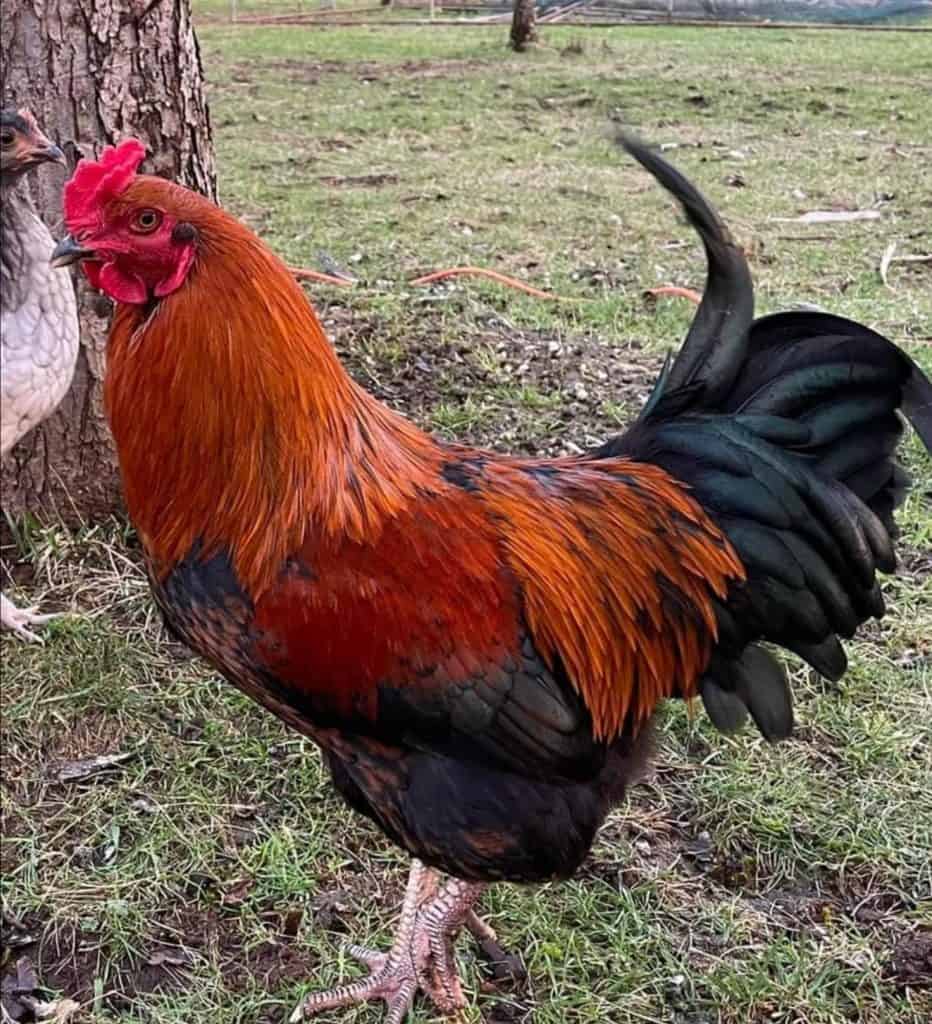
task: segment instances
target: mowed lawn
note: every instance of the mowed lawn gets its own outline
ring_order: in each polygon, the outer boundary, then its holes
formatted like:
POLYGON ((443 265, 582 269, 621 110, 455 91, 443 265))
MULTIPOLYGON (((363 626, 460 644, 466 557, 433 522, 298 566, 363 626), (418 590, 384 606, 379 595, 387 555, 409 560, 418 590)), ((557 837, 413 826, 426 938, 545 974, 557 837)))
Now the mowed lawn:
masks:
MULTIPOLYGON (((682 299, 645 300, 644 289, 666 283, 702 288, 702 250, 672 203, 612 143, 621 125, 669 147, 668 154, 714 200, 749 253, 763 313, 806 301, 867 322, 900 343, 932 373, 932 265, 896 259, 932 252, 930 37, 916 34, 661 29, 544 29, 543 45, 520 59, 505 49, 506 29, 278 28, 225 25, 215 3, 200 30, 219 161, 221 199, 294 264, 319 267, 322 253, 360 279, 352 290, 313 285, 312 295, 357 380, 440 434, 529 453, 569 452, 606 436, 639 408, 666 349, 680 344, 693 308, 682 299), (464 263, 496 269, 573 301, 549 302, 471 278, 424 289, 407 283, 418 274, 464 263), (796 218, 810 210, 877 211, 876 219, 804 224, 796 218), (885 285, 877 268, 895 242, 885 285)), ((405 877, 404 857, 334 796, 316 753, 166 638, 150 604, 131 529, 117 522, 74 529, 20 522, 2 557, 19 582, 9 594, 81 612, 50 627, 45 647, 27 647, 3 635, 3 931, 6 965, 26 955, 46 989, 80 1001, 76 1022, 271 1024, 284 1020, 303 992, 359 972, 341 948, 348 937, 387 944, 405 877), (104 769, 68 782, 74 761, 121 755, 104 769)), ((577 880, 536 889, 495 886, 484 904, 506 947, 524 953, 530 980, 515 987, 491 982, 468 941, 460 945, 473 1022, 556 1024, 928 1024, 932 1005, 932 465, 912 435, 902 449, 916 485, 902 512, 901 575, 883 583, 890 615, 847 646, 852 667, 838 686, 795 668, 798 726, 794 740, 772 748, 750 730, 727 739, 679 703, 664 710, 654 773, 611 818, 577 880)), ((380 1007, 324 1015, 323 1021, 377 1022, 380 1007)))

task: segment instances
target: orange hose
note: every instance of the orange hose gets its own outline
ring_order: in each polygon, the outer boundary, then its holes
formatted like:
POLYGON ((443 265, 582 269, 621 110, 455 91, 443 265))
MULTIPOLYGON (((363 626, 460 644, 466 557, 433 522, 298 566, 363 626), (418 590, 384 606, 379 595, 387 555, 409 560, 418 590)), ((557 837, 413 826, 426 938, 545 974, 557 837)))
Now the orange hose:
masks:
POLYGON ((298 280, 307 280, 340 286, 350 286, 356 283, 351 280, 305 268, 288 266, 289 272, 298 280))
POLYGON ((702 296, 694 290, 678 286, 662 286, 654 288, 647 289, 646 294, 654 298, 665 296, 680 297, 685 298, 697 305, 701 302, 702 296))
MULTIPOLYGON (((559 296, 533 287, 519 280, 493 270, 471 266, 459 266, 435 271, 411 280, 409 284, 415 286, 422 286, 456 276, 474 276, 483 277, 537 298, 553 301, 571 302, 584 300, 559 296)), ((288 266, 288 270, 297 280, 307 280, 344 287, 355 285, 354 280, 344 278, 305 268, 288 266)), ((697 305, 701 302, 702 296, 694 290, 678 286, 661 286, 647 290, 646 294, 654 298, 665 296, 685 298, 697 305)))
POLYGON ((413 279, 409 283, 416 286, 424 285, 454 276, 481 276, 538 298, 556 301, 574 301, 537 289, 518 280, 492 270, 469 266, 464 266, 441 270, 413 279))

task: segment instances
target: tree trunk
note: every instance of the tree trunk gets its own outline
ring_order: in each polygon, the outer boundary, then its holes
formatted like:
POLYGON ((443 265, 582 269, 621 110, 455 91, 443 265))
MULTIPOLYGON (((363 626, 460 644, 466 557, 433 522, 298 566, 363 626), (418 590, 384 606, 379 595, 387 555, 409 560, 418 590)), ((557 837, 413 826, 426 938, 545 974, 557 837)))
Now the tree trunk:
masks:
MULTIPOLYGON (((208 112, 203 92, 200 55, 191 20, 190 0, 0 0, 3 106, 24 106, 32 111, 48 136, 62 146, 72 166, 81 156, 96 157, 104 145, 115 143, 130 135, 140 138, 150 149, 145 170, 170 177, 215 197, 215 173, 208 112)), ((120 497, 112 444, 103 414, 101 390, 106 335, 111 311, 110 301, 89 289, 77 274, 82 346, 72 387, 57 412, 15 446, 3 468, 3 507, 15 513, 27 508, 44 518, 91 519, 118 508, 120 497)), ((49 169, 28 177, 34 200, 55 237, 61 236, 61 176, 49 169)))
POLYGON ((510 44, 513 50, 520 52, 524 51, 529 44, 533 43, 537 40, 536 21, 536 13, 534 0, 514 0, 513 16, 510 35, 510 44))

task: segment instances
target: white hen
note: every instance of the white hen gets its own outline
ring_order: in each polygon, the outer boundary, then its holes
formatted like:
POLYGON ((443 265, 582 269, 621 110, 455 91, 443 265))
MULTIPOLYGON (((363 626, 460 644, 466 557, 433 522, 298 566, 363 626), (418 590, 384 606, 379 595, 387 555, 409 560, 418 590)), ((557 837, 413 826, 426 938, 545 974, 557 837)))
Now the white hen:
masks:
MULTIPOLYGON (((68 271, 52 268, 48 262, 55 243, 27 197, 15 187, 22 174, 44 162, 65 163, 62 151, 45 137, 29 111, 0 111, 0 225, 3 234, 0 249, 0 413, 0 457, 5 456, 15 443, 56 408, 71 385, 79 343, 79 331, 74 290, 68 271)), ((40 639, 31 629, 55 616, 37 614, 35 608, 21 609, 0 593, 0 623, 27 641, 40 639)))

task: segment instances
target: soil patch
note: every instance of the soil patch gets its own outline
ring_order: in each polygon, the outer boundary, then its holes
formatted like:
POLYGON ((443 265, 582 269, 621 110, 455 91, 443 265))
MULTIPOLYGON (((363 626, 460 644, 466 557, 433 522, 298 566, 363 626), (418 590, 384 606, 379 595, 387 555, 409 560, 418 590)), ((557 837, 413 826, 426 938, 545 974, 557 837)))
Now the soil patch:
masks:
MULTIPOLYGON (((204 908, 191 908, 164 917, 151 931, 143 958, 123 957, 108 975, 108 992, 102 1002, 113 1012, 129 1010, 140 996, 158 992, 183 991, 198 973, 197 960, 216 957, 225 985, 233 992, 253 986, 274 989, 285 983, 310 977, 316 968, 316 958, 297 946, 280 928, 270 928, 268 941, 248 947, 238 916, 204 908)), ((4 979, 15 978, 16 963, 26 957, 36 977, 36 991, 43 993, 61 992, 82 1004, 93 1000, 100 961, 105 952, 97 935, 60 921, 54 926, 37 913, 13 921, 6 918, 3 936, 4 979)))
POLYGON ((440 341, 442 329, 438 318, 423 314, 402 342, 402 353, 389 367, 370 350, 387 341, 379 325, 337 305, 324 312, 324 322, 346 367, 371 393, 429 428, 438 408, 467 403, 477 407, 476 415, 449 433, 449 438, 519 455, 553 457, 580 452, 623 430, 649 394, 662 365, 661 358, 643 353, 636 341, 619 344, 590 335, 567 336, 547 331, 520 330, 506 325, 492 315, 476 329, 451 341, 440 341))
POLYGON ((893 954, 887 967, 887 977, 900 988, 909 988, 926 990, 932 992, 932 929, 923 929, 901 937, 894 948, 893 954))

